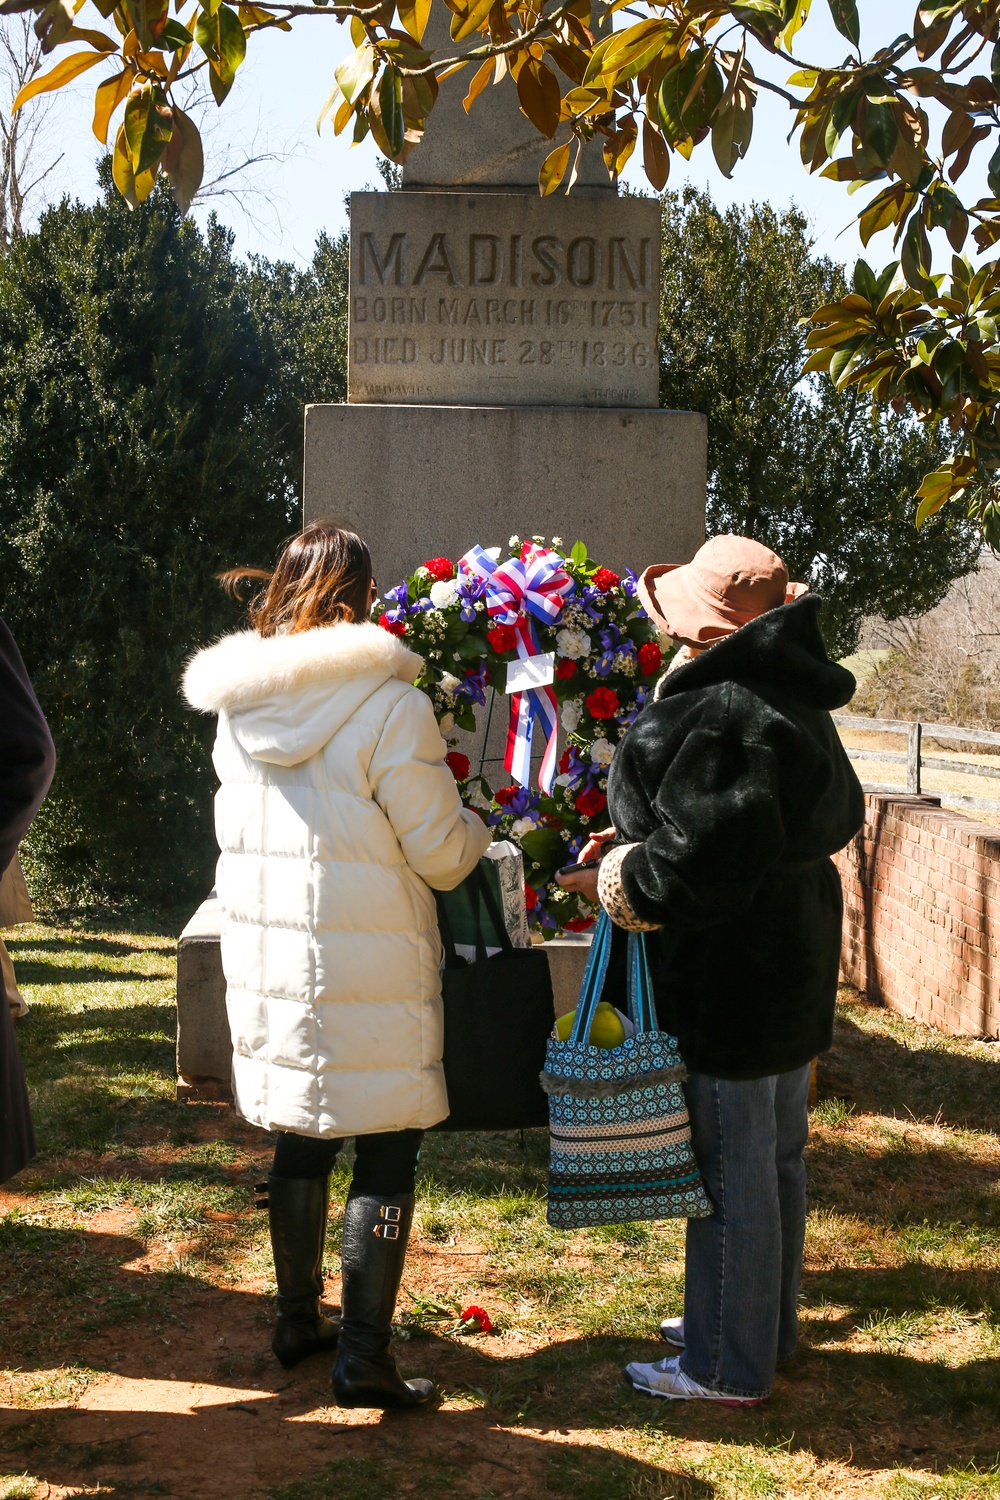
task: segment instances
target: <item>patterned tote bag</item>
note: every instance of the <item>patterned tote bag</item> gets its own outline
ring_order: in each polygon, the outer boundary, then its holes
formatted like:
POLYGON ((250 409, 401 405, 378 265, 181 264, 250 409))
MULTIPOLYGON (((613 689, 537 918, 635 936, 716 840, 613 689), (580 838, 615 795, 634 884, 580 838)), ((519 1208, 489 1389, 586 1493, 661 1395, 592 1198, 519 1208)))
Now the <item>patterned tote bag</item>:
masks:
POLYGON ((593 1047, 586 1041, 604 986, 611 950, 611 920, 601 913, 584 977, 571 1038, 564 1042, 550 1036, 542 1082, 549 1099, 551 1132, 548 1223, 569 1229, 649 1219, 710 1216, 712 1210, 692 1151, 690 1128, 682 1083, 685 1074, 674 1037, 657 1030, 644 934, 628 935, 628 1004, 636 1034, 613 1049, 593 1047))

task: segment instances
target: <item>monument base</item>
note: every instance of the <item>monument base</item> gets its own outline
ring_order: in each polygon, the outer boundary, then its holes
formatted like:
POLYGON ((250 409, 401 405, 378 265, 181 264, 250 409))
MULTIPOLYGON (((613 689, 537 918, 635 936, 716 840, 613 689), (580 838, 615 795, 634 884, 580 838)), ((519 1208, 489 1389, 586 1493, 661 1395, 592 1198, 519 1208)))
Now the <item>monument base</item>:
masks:
POLYGON ((425 558, 443 554, 454 559, 474 544, 505 545, 511 533, 585 540, 594 558, 614 569, 688 560, 705 540, 707 420, 702 414, 658 409, 327 404, 307 406, 305 420, 304 521, 325 517, 346 519, 368 540, 381 592, 401 581, 425 558))
MULTIPOLYGON (((177 1099, 197 1103, 222 1103, 231 1101, 231 1073, 232 1045, 226 1010, 226 988, 220 949, 221 910, 213 892, 188 922, 178 941, 177 982, 177 1099)), ((545 944, 553 984, 555 1017, 575 1008, 590 943, 589 935, 569 936, 545 944)))

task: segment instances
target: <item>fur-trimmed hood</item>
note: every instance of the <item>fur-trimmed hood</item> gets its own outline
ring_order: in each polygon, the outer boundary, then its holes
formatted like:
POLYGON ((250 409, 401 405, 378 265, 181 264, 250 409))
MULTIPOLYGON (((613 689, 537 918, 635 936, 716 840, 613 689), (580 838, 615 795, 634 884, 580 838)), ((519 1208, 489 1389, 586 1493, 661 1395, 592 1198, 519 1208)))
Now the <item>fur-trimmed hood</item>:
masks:
POLYGON ((372 693, 392 678, 412 684, 423 669, 423 660, 388 632, 370 622, 342 623, 294 634, 262 637, 254 630, 233 633, 197 653, 187 664, 182 681, 183 696, 193 709, 227 715, 240 742, 254 758, 291 766, 317 752, 372 693))

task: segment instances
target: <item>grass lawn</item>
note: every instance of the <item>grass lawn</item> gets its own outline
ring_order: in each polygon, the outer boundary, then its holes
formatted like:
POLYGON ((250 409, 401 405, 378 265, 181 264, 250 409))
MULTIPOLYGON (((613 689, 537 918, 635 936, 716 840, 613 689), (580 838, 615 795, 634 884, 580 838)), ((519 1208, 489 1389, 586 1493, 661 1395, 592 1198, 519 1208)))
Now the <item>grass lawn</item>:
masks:
MULTIPOLYGON (((417 1227, 405 1278, 398 1360, 405 1373, 433 1375, 445 1393, 440 1411, 408 1414, 339 1411, 330 1401, 324 1357, 284 1373, 268 1353, 273 1289, 264 1215, 253 1209, 253 1185, 267 1169, 267 1138, 219 1107, 178 1105, 173 1098, 173 939, 163 932, 21 927, 10 946, 32 1014, 17 1030, 31 1081, 41 1156, 0 1198, 0 1499, 92 1495, 214 1500, 396 1500, 396 1496, 589 1500, 739 1500, 850 1496, 906 1500, 1000 1500, 1000 1049, 944 1037, 843 995, 836 1050, 822 1061, 810 1152, 811 1195, 800 1355, 779 1373, 771 1403, 745 1412, 645 1400, 623 1386, 619 1369, 630 1357, 658 1358, 657 1320, 682 1309, 683 1225, 636 1225, 566 1236, 545 1226, 546 1135, 429 1137, 423 1156, 417 1227), (499 1331, 470 1338, 451 1332, 456 1311, 470 1301, 486 1307, 499 1331)), ((339 1211, 348 1177, 335 1177, 328 1254, 330 1300, 336 1302, 339 1211)))

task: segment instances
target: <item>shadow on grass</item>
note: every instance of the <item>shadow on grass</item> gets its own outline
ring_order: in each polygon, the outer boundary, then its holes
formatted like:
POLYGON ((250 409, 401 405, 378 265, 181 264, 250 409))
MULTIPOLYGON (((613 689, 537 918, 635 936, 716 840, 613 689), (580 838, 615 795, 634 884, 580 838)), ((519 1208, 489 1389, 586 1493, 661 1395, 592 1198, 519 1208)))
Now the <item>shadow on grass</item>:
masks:
MULTIPOLYGON (((478 1473, 477 1488, 466 1489, 464 1479, 441 1493, 483 1496, 480 1451, 501 1476, 541 1462, 545 1482, 497 1493, 614 1497, 713 1496, 713 1486, 639 1461, 572 1443, 543 1443, 540 1435, 555 1431, 567 1438, 596 1429, 681 1437, 725 1445, 788 1443, 790 1451, 843 1460, 845 1431, 850 1431, 856 1462, 885 1470, 906 1459, 913 1433, 934 1422, 934 1460, 943 1467, 993 1459, 1000 1447, 1000 1361, 981 1358, 955 1368, 906 1354, 808 1348, 779 1374, 771 1404, 740 1412, 702 1403, 658 1403, 627 1390, 619 1373, 627 1360, 661 1358, 663 1344, 607 1337, 571 1338, 524 1355, 504 1355, 504 1345, 490 1340, 457 1341, 431 1335, 396 1345, 403 1374, 427 1374, 469 1408, 415 1417, 385 1416, 377 1427, 325 1423, 309 1414, 328 1403, 327 1362, 320 1356, 288 1374, 271 1362, 267 1350, 272 1301, 261 1295, 215 1288, 189 1275, 142 1269, 143 1246, 127 1236, 53 1229, 9 1218, 0 1228, 0 1262, 6 1267, 0 1294, 0 1348, 5 1362, 28 1377, 32 1409, 0 1412, 0 1435, 8 1467, 19 1465, 51 1484, 82 1483, 81 1453, 89 1445, 131 1444, 138 1465, 146 1452, 201 1454, 208 1473, 227 1442, 271 1444, 308 1457, 320 1442, 344 1457, 344 1438, 357 1443, 348 1453, 377 1465, 383 1461, 382 1433, 419 1433, 422 1458, 435 1470, 478 1473), (94 1413, 55 1405, 61 1389, 52 1371, 65 1366, 157 1384, 133 1387, 130 1401, 105 1400, 94 1413), (163 1410, 162 1385, 173 1381, 215 1387, 209 1406, 163 1410), (38 1324, 49 1337, 31 1347, 38 1324), (506 1448, 490 1450, 500 1434, 506 1448)), ((114 1465, 101 1460, 104 1493, 127 1495, 129 1459, 117 1484, 114 1465)), ((841 1273, 836 1281, 810 1277, 806 1295, 850 1292, 841 1273)), ((336 1489, 274 1489, 277 1500, 321 1500, 336 1489)), ((879 1286, 884 1306, 894 1296, 888 1273, 879 1286)), ((273 1487, 297 1472, 288 1467, 267 1480, 273 1487)), ((170 1487, 168 1494, 203 1497, 203 1491, 170 1487)), ((952 1290, 972 1301, 967 1284, 956 1282, 952 1290)))
POLYGON ((949 1049, 948 1039, 924 1028, 918 1034, 921 1047, 910 1046, 883 1031, 868 1031, 851 1016, 873 1015, 891 1027, 902 1020, 889 1010, 859 1002, 838 1005, 834 1049, 819 1060, 819 1089, 821 1099, 840 1098, 856 1106, 857 1112, 897 1116, 974 1130, 1000 1131, 1000 1045, 996 1045, 996 1060, 949 1049))
MULTIPOLYGON (((62 937, 55 934, 40 936, 22 936, 18 928, 7 929, 6 942, 16 962, 19 955, 22 962, 31 963, 33 950, 49 953, 72 952, 114 958, 123 958, 146 954, 153 956, 172 957, 177 953, 175 944, 166 942, 155 945, 139 942, 129 942, 126 938, 114 939, 90 936, 84 931, 69 937, 62 937)), ((162 927, 151 928, 148 935, 162 938, 162 927)), ((141 928, 134 926, 135 937, 140 938, 144 935, 141 928)), ((98 972, 103 979, 110 972, 102 969, 98 972)), ((41 967, 48 967, 44 959, 36 960, 41 967)), ((48 982, 44 974, 38 982, 48 982)))

